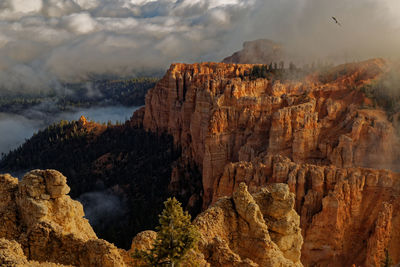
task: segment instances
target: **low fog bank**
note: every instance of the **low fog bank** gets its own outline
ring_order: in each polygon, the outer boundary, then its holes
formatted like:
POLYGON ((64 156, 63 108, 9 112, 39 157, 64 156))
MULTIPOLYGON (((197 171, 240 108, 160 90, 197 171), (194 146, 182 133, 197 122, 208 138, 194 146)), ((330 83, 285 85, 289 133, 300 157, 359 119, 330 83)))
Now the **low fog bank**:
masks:
POLYGON ((139 107, 112 106, 114 107, 97 107, 80 109, 76 109, 66 112, 52 114, 48 112, 43 112, 43 109, 33 109, 26 111, 24 115, 18 115, 7 113, 0 113, 0 153, 6 153, 22 144, 35 133, 51 124, 52 124, 61 120, 78 120, 81 115, 85 116, 87 119, 102 123, 106 123, 110 120, 112 123, 123 122, 131 117, 134 111, 139 107))

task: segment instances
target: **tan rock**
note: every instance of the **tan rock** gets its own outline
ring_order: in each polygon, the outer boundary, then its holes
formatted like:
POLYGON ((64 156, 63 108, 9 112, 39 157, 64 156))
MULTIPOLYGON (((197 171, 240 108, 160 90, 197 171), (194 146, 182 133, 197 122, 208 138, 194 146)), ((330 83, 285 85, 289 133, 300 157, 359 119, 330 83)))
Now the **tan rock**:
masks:
POLYGON ((11 240, 7 240, 0 237, 0 266, 7 267, 64 267, 68 267, 67 265, 55 264, 57 263, 44 262, 28 261, 21 248, 20 244, 15 241, 11 240))
POLYGON ((294 201, 294 195, 290 193, 287 185, 281 184, 273 184, 253 196, 249 193, 245 184, 241 183, 232 198, 222 198, 195 219, 194 223, 200 230, 201 235, 200 250, 204 255, 205 260, 213 266, 302 266, 300 259, 300 251, 303 242, 299 225, 299 217, 293 209, 294 201), (284 214, 276 210, 281 206, 290 206, 289 210, 284 214), (282 233, 277 232, 272 228, 280 223, 279 229, 282 233))
POLYGON ((35 170, 26 174, 20 182, 8 175, 0 175, 0 196, 3 201, 0 205, 0 238, 17 241, 20 245, 16 246, 14 241, 4 241, 6 245, 11 244, 11 251, 9 255, 20 255, 21 246, 25 255, 21 259, 22 264, 28 260, 30 265, 32 261, 40 262, 40 266, 46 262, 50 262, 68 265, 81 266, 126 266, 121 254, 115 246, 103 240, 97 238, 89 223, 84 217, 83 207, 80 203, 71 199, 67 194, 70 190, 66 183, 66 178, 60 173, 54 170, 35 170))

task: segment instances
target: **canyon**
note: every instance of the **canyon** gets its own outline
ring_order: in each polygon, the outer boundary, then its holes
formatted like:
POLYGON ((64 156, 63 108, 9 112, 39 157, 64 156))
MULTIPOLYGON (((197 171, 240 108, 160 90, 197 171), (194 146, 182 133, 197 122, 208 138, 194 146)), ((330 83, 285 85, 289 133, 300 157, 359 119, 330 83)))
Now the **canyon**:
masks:
POLYGON ((138 124, 138 119, 147 131, 168 133, 173 136, 174 142, 182 148, 181 161, 194 161, 201 169, 203 186, 203 210, 223 196, 230 196, 241 182, 246 182, 251 193, 265 185, 276 182, 287 183, 291 191, 296 194, 296 211, 300 214, 304 245, 302 249, 302 263, 307 266, 378 266, 384 258, 386 248, 395 263, 400 261, 399 245, 400 216, 392 211, 399 208, 400 202, 399 194, 400 190, 398 164, 400 158, 399 142, 395 123, 390 121, 385 111, 376 107, 360 88, 377 80, 390 69, 390 64, 381 59, 341 65, 322 72, 310 74, 301 81, 286 79, 272 81, 268 79, 244 79, 254 65, 213 63, 193 64, 173 64, 164 77, 146 96, 146 106, 132 122, 138 124))
MULTIPOLYGON (((399 137, 399 111, 388 111, 367 94, 365 88, 372 86, 394 68, 389 62, 379 58, 366 61, 336 66, 305 74, 298 80, 289 69, 269 70, 267 79, 250 76, 255 65, 215 63, 187 64, 172 64, 166 74, 146 96, 146 105, 135 112, 131 119, 123 125, 116 128, 109 126, 100 127, 81 119, 77 128, 85 128, 92 147, 104 136, 105 141, 135 135, 171 136, 172 147, 157 150, 160 155, 174 155, 173 162, 166 162, 165 157, 151 163, 165 161, 169 166, 158 166, 161 179, 154 173, 152 187, 162 183, 168 190, 169 194, 181 196, 188 210, 203 210, 194 221, 202 233, 197 256, 201 264, 215 266, 350 266, 380 266, 388 252, 394 263, 400 262, 400 216, 396 211, 400 208, 399 137)), ((74 260, 57 261, 59 257, 31 256, 26 249, 31 245, 20 238, 25 235, 14 218, 6 224, 16 233, 8 235, 3 232, 1 238, 18 241, 28 260, 54 262, 67 265, 104 264, 131 264, 128 250, 121 250, 107 242, 97 238, 87 221, 82 221, 83 214, 79 205, 68 201, 79 210, 72 213, 86 230, 81 233, 87 235, 73 253, 80 256, 81 249, 91 252, 88 243, 94 242, 103 248, 105 257, 75 256, 74 260)), ((64 177, 51 171, 32 171, 19 182, 10 176, 2 176, 8 203, 17 210, 28 204, 41 214, 33 223, 30 218, 38 215, 19 218, 26 227, 38 227, 52 217, 30 202, 51 203, 54 198, 46 199, 52 189, 33 195, 34 200, 21 200, 20 188, 36 176, 34 184, 43 190, 49 176, 64 177)), ((123 185, 114 185, 104 169, 113 170, 112 162, 119 158, 130 161, 123 150, 115 150, 111 155, 104 150, 92 158, 87 168, 95 166, 98 181, 105 181, 116 190, 124 191, 128 184, 141 181, 139 177, 131 180, 124 178, 123 185)), ((157 233, 147 231, 138 234, 133 240, 131 247, 148 248, 157 233)), ((79 190, 78 179, 69 173, 72 188, 79 190)), ((82 146, 73 146, 77 155, 89 147, 84 142, 82 146)), ((54 199, 68 199, 65 189, 62 194, 54 199)), ((85 179, 85 187, 89 188, 92 179, 85 179)), ((151 137, 147 143, 162 144, 151 137)), ((3 239, 4 244, 17 250, 18 244, 6 244, 3 239)), ((135 191, 148 184, 142 182, 135 191)), ((22 156, 29 148, 19 151, 22 156)), ((23 165, 27 168, 44 166, 23 165)), ((142 154, 150 157, 152 151, 142 154)), ((67 185, 62 177, 63 189, 67 185)), ((61 224, 61 228, 74 229, 61 224)), ((142 216, 135 213, 132 218, 142 216)), ((161 197, 168 196, 163 191, 161 197)))

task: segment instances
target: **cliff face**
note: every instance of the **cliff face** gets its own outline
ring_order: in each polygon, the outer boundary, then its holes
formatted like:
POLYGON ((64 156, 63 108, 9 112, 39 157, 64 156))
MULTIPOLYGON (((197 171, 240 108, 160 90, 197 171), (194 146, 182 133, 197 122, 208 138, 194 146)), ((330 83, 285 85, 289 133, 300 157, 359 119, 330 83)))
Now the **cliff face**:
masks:
POLYGON ((241 183, 233 194, 232 198, 222 198, 206 211, 198 216, 194 222, 201 231, 200 251, 204 254, 205 259, 213 266, 302 266, 300 259, 300 252, 303 241, 299 224, 301 220, 293 208, 295 200, 294 194, 289 192, 287 184, 274 184, 260 190, 252 195, 248 192, 246 184, 241 183))
POLYGON ((251 71, 252 65, 240 65, 216 63, 192 64, 173 64, 162 80, 146 95, 146 106, 140 117, 144 128, 153 132, 166 132, 172 135, 176 144, 182 147, 182 161, 193 161, 201 168, 203 187, 203 209, 222 196, 230 196, 241 181, 248 183, 250 192, 254 192, 260 186, 275 182, 289 183, 290 190, 296 194, 296 209, 300 215, 304 241, 302 261, 306 265, 335 266, 343 264, 360 264, 371 267, 383 258, 383 250, 388 247, 391 257, 396 261, 400 261, 399 248, 399 220, 391 210, 399 205, 398 192, 398 174, 388 171, 371 170, 367 168, 398 170, 399 143, 395 128, 384 111, 376 109, 359 88, 380 78, 388 68, 384 60, 372 60, 364 62, 344 65, 322 72, 307 76, 303 81, 256 79, 243 78, 251 71), (332 235, 325 235, 327 230, 332 231, 332 235))
POLYGON ((389 249, 390 255, 396 262, 400 257, 398 244, 399 240, 399 224, 400 216, 392 211, 400 207, 400 174, 388 171, 359 168, 340 168, 333 166, 317 166, 309 164, 297 164, 282 156, 267 156, 257 159, 252 162, 240 162, 228 164, 225 168, 223 175, 216 182, 216 192, 213 198, 215 200, 224 195, 229 195, 243 182, 249 185, 249 190, 254 192, 258 188, 271 183, 286 183, 292 192, 296 193, 295 207, 301 218, 301 225, 304 242, 302 253, 302 261, 305 265, 314 266, 348 266, 354 263, 363 266, 379 266, 384 256, 385 249, 389 249))

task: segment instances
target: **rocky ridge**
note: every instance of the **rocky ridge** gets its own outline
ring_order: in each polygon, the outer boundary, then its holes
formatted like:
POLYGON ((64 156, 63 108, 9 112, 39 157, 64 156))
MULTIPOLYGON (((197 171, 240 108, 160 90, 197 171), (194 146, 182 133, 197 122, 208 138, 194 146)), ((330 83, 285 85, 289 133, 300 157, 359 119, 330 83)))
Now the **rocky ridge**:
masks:
MULTIPOLYGON (((63 175, 55 170, 35 170, 26 174, 21 182, 8 175, 0 175, 2 205, 0 209, 0 266, 137 266, 131 256, 135 249, 149 249, 157 234, 151 231, 142 232, 133 239, 131 249, 127 251, 118 248, 104 240, 98 239, 84 216, 82 205, 68 196, 69 188, 63 175)), ((302 241, 299 224, 300 220, 294 209, 295 197, 289 190, 288 186, 284 184, 269 185, 256 194, 251 195, 247 190, 246 184, 242 183, 231 199, 227 198, 221 199, 211 208, 198 216, 194 223, 199 228, 201 236, 199 251, 192 251, 202 266, 302 266, 299 260, 302 241)))
POLYGON ((399 248, 398 219, 391 210, 399 205, 398 173, 379 169, 398 170, 399 152, 399 140, 393 125, 384 111, 375 108, 360 88, 380 78, 390 68, 384 60, 377 59, 358 63, 342 65, 323 72, 311 74, 302 81, 289 80, 245 79, 253 65, 242 65, 215 63, 191 64, 173 64, 164 77, 146 96, 146 106, 138 113, 133 122, 152 132, 168 133, 174 137, 174 142, 182 148, 182 161, 194 161, 201 169, 203 186, 203 209, 222 196, 230 196, 242 180, 249 185, 250 192, 254 192, 261 186, 275 182, 283 182, 288 184, 292 192, 296 193, 296 210, 300 214, 304 241, 302 261, 306 266, 333 266, 351 264, 374 266, 384 257, 383 252, 386 247, 395 262, 400 261, 399 248), (335 229, 333 236, 323 236, 326 229, 335 229))
MULTIPOLYGON (((201 214, 192 223, 198 227, 200 235, 200 239, 197 251, 191 251, 192 257, 202 266, 244 266, 253 267, 257 266, 270 267, 287 266, 298 267, 303 266, 300 261, 300 253, 303 242, 300 226, 300 218, 294 210, 295 197, 286 184, 272 184, 260 189, 256 194, 249 193, 245 184, 241 183, 232 196, 222 198, 201 214)), ((147 250, 151 248, 152 241, 156 239, 156 233, 152 231, 144 231, 136 236, 133 240, 131 249, 147 250)), ((186 261, 183 266, 191 266, 186 261)))

